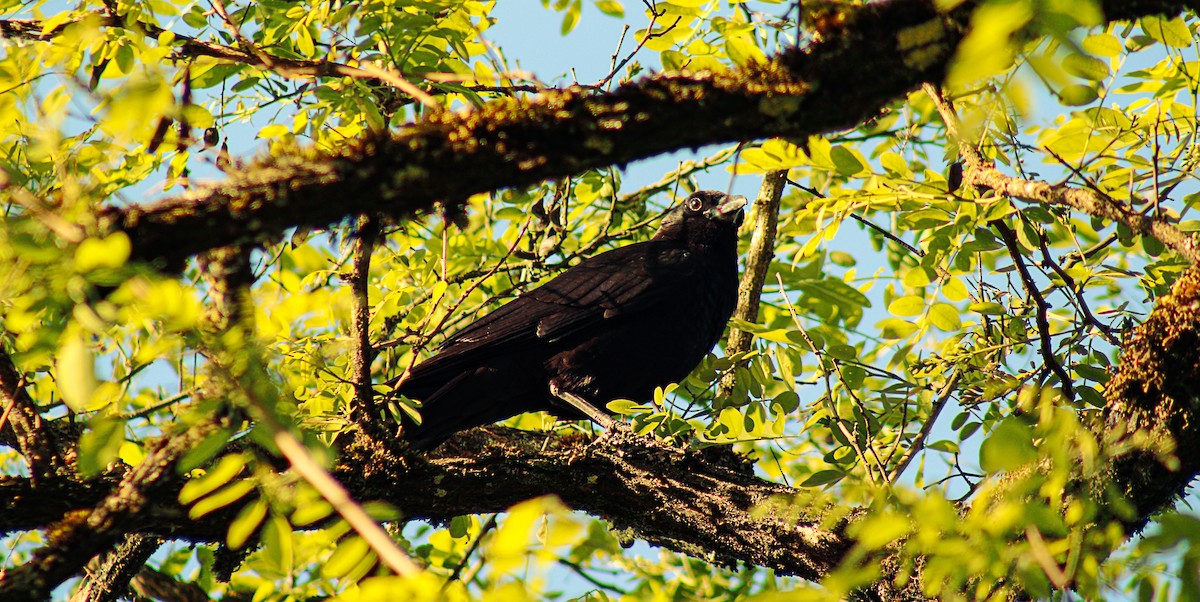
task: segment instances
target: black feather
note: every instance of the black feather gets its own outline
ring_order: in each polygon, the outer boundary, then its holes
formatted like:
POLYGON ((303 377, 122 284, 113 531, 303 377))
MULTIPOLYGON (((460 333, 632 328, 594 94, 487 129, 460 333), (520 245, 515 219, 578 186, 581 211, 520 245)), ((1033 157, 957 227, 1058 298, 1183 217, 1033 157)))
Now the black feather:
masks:
POLYGON ((406 423, 401 434, 419 448, 432 448, 459 430, 491 423, 528 411, 547 410, 561 417, 575 419, 584 417, 550 393, 551 384, 603 408, 612 399, 649 400, 655 387, 682 380, 717 343, 737 301, 737 231, 746 199, 702 190, 668 213, 654 238, 590 257, 536 289, 522 295, 450 336, 433 357, 415 366, 396 392, 423 402, 421 425, 406 423))

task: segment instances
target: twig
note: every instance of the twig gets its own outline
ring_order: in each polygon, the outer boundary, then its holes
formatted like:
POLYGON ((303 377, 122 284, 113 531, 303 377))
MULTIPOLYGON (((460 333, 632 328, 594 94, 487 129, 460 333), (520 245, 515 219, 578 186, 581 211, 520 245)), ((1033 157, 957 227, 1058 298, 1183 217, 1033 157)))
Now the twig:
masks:
POLYGON ((458 579, 472 556, 479 547, 482 542, 485 535, 497 526, 497 514, 493 513, 488 518, 481 527, 479 533, 464 553, 462 558, 445 582, 442 587, 443 592, 448 587, 450 583, 458 579))
POLYGON ((1044 263, 1048 265, 1063 281, 1077 302, 1086 322, 1094 326, 1108 342, 1114 345, 1119 345, 1119 341, 1113 333, 1110 327, 1100 322, 1092 313, 1083 292, 1072 277, 1052 258, 1049 251, 1047 238, 1044 233, 1039 232, 1039 244, 1044 263))
POLYGON ((937 87, 926 83, 923 88, 933 101, 946 125, 948 139, 957 140, 959 151, 965 163, 963 184, 988 188, 1000 195, 1051 205, 1063 205, 1093 216, 1123 224, 1139 234, 1155 238, 1194 265, 1200 263, 1200 248, 1193 237, 1165 219, 1155 216, 1144 215, 1132 207, 1096 190, 1075 188, 1064 185, 1011 177, 1000 172, 984 161, 977 148, 960 139, 957 117, 952 106, 937 87))
POLYGON ((940 414, 947 405, 960 379, 960 373, 955 371, 942 387, 936 396, 929 414, 925 419, 921 429, 912 440, 910 446, 896 463, 888 477, 889 482, 895 484, 916 455, 924 448, 924 442, 932 431, 940 414))
POLYGON ((1036 306, 1036 321, 1040 336, 1039 350, 1045 364, 1058 378, 1062 386, 1064 396, 1069 400, 1073 401, 1075 397, 1072 381, 1063 366, 1054 355, 1048 318, 1049 306, 1033 279, 1023 258, 1015 232, 1004 222, 997 220, 992 224, 1000 233, 1019 274, 1027 294, 1033 301, 1036 306))
POLYGON ((0 191, 9 192, 9 198, 14 202, 22 207, 31 215, 40 221, 50 230, 69 243, 78 244, 86 238, 86 233, 82 227, 66 220, 47 208, 40 199, 20 186, 12 186, 7 172, 0 170, 0 191))

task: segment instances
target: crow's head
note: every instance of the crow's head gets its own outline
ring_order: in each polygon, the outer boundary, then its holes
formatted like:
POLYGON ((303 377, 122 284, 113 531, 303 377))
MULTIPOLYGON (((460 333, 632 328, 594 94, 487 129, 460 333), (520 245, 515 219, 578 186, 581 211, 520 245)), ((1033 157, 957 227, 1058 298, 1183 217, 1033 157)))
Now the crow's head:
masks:
POLYGON ((736 247, 737 231, 744 218, 743 208, 747 202, 746 198, 738 195, 730 196, 720 192, 708 190, 694 193, 678 206, 667 213, 653 238, 658 240, 665 239, 686 239, 690 246, 719 244, 725 246, 732 245, 736 247))

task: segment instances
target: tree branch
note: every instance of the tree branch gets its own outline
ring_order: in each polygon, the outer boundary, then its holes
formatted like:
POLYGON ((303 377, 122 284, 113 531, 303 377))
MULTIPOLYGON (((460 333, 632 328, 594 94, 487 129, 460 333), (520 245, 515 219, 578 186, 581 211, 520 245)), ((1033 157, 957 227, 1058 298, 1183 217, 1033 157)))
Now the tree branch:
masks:
POLYGON ((19 373, 8 352, 0 346, 0 416, 5 417, 0 422, 0 443, 14 446, 24 456, 36 483, 73 472, 71 460, 66 454, 73 453, 73 445, 60 440, 59 434, 51 424, 42 420, 36 404, 25 389, 23 376, 19 373))
MULTIPOLYGON (((52 590, 80 570, 89 559, 112 548, 125 533, 134 531, 144 513, 162 503, 167 496, 175 497, 180 480, 174 471, 175 461, 207 436, 218 430, 218 422, 212 421, 192 428, 180 434, 160 438, 155 447, 136 468, 129 470, 112 492, 93 508, 78 514, 73 514, 51 527, 51 536, 47 544, 33 553, 31 560, 7 572, 0 580, 0 599, 8 601, 38 601, 48 599, 52 590), (172 483, 176 487, 164 487, 172 483), (164 495, 163 489, 171 492, 164 495)), ((41 488, 34 488, 40 494, 41 488)))
MULTIPOLYGON (((494 427, 460 433, 428 457, 382 447, 378 442, 362 436, 345 450, 333 474, 356 500, 385 500, 411 519, 447 520, 459 515, 501 512, 521 501, 544 495, 557 495, 569 506, 605 519, 634 538, 723 564, 750 563, 815 580, 832 569, 852 544, 838 530, 822 527, 824 508, 817 504, 791 503, 792 498, 807 500, 807 492, 757 478, 750 465, 723 448, 683 451, 655 441, 625 434, 613 435, 610 445, 596 446, 586 439, 550 437, 537 433, 494 427)), ((224 541, 229 522, 240 508, 237 504, 193 520, 177 500, 177 491, 163 490, 143 508, 138 522, 127 526, 137 532, 198 541, 224 541)), ((0 480, 0 499, 11 500, 0 514, 0 533, 32 528, 48 510, 64 514, 77 506, 86 507, 97 493, 82 483, 77 493, 47 492, 30 487, 27 479, 0 480)))
MULTIPOLYGON (((733 316, 748 322, 757 322, 759 305, 763 286, 771 262, 774 257, 774 245, 778 222, 780 202, 787 178, 788 170, 777 170, 766 173, 754 204, 752 234, 747 255, 745 269, 742 274, 738 292, 738 302, 733 316)), ((731 327, 726 350, 727 355, 749 350, 751 334, 731 327)))
POLYGON ((89 567, 86 578, 79 588, 70 598, 71 602, 111 602, 126 597, 131 580, 142 570, 145 563, 162 543, 161 538, 134 534, 128 534, 116 548, 107 553, 97 557, 98 562, 94 568, 89 567))

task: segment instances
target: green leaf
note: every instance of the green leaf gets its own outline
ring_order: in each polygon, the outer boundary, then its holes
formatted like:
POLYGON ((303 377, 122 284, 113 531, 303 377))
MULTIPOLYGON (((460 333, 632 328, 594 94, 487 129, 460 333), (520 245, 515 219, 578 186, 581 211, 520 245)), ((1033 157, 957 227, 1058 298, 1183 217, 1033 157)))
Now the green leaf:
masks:
POLYGON ((201 476, 190 480, 181 488, 178 497, 181 504, 189 504, 221 487, 239 475, 247 464, 247 456, 243 453, 233 453, 225 456, 211 469, 201 476))
POLYGON ((921 315, 925 310, 926 306, 926 302, 924 298, 916 295, 910 295, 895 299, 888 307, 888 312, 893 315, 903 317, 911 317, 921 315))
POLYGON ((1091 57, 1073 53, 1068 55, 1063 59, 1062 66, 1069 73, 1076 76, 1093 81, 1102 81, 1108 78, 1111 74, 1106 62, 1102 60, 1091 57))
POLYGON ((728 407, 721 410, 718 419, 719 424, 725 426, 727 430, 725 436, 731 438, 739 437, 745 433, 745 417, 738 408, 728 407))
POLYGON ((1170 47, 1179 48, 1187 48, 1191 46, 1192 42, 1191 32, 1183 18, 1179 16, 1168 18, 1162 15, 1150 15, 1140 19, 1138 23, 1147 36, 1170 47))
POLYGON ((90 346, 85 342, 83 333, 71 332, 64 335, 64 340, 57 353, 55 364, 55 382, 64 402, 75 412, 85 412, 98 385, 98 380, 95 373, 95 362, 90 346))
POLYGON ((188 514, 190 518, 195 519, 233 503, 241 499, 255 489, 255 481, 248 479, 231 482, 228 486, 221 488, 206 497, 201 499, 190 508, 188 514))
POLYGON ((366 560, 370 550, 369 546, 365 540, 358 536, 351 536, 341 542, 333 553, 325 563, 321 565, 321 575, 335 579, 345 577, 366 560))
POLYGON ((78 272, 85 273, 98 269, 107 268, 111 269, 123 266, 131 255, 131 243, 128 235, 122 232, 118 232, 103 238, 89 238, 81 242, 75 252, 75 267, 78 272))
POLYGON ((810 476, 799 485, 802 487, 815 487, 838 482, 847 475, 839 470, 831 470, 818 471, 810 476))
POLYGON ((563 20, 560 29, 561 35, 568 35, 576 26, 580 19, 582 6, 580 0, 575 0, 567 8, 563 16, 563 20))
POLYGON ((249 539, 251 535, 255 532, 266 516, 268 508, 267 502, 263 499, 259 498, 241 509, 237 516, 229 526, 226 543, 231 549, 240 549, 249 539))
POLYGON ((929 449, 949 453, 959 453, 960 449, 959 445, 953 441, 945 440, 939 440, 931 443, 926 447, 929 449))
POLYGON ((1110 378, 1109 373, 1103 368, 1085 364, 1077 364, 1071 367, 1082 377, 1095 382, 1106 383, 1110 378))
POLYGON ((292 524, 299 526, 306 526, 326 518, 333 513, 333 507, 324 500, 318 500, 298 506, 294 511, 291 517, 292 524))
POLYGON ((977 302, 969 305, 968 309, 973 312, 983 315, 1001 315, 1006 312, 1006 308, 1000 304, 993 302, 977 302))
POLYGON ((1095 101, 1099 96, 1099 92, 1095 87, 1081 84, 1074 84, 1063 87, 1059 92, 1059 96, 1062 102, 1068 106, 1080 106, 1089 104, 1095 101))
POLYGON ((834 345, 828 348, 826 352, 830 357, 844 361, 853 361, 857 359, 857 349, 851 345, 842 344, 840 345, 834 345))
POLYGON ((982 443, 980 449, 980 465, 988 472, 1010 471, 1036 459, 1037 454, 1032 442, 1031 428, 1019 419, 1010 417, 999 423, 982 443))
POLYGON ((852 151, 842 145, 836 145, 831 148, 830 153, 830 158, 833 162, 839 174, 846 176, 853 176, 863 171, 865 167, 852 151))
POLYGON ((624 10, 621 2, 614 0, 596 0, 595 4, 596 8, 606 15, 613 17, 620 18, 624 18, 624 10))
POLYGON ((1093 387, 1084 385, 1075 387, 1075 391, 1084 402, 1096 408, 1102 408, 1107 405, 1103 395, 1093 387))
POLYGON ((930 309, 928 316, 928 320, 934 327, 947 332, 951 332, 956 331, 962 327, 961 317, 956 307, 946 303, 935 303, 930 309))
POLYGON ((1090 34, 1083 40, 1081 45, 1084 50, 1097 56, 1114 57, 1118 56, 1123 52, 1124 48, 1121 42, 1114 35, 1104 32, 1090 34))
POLYGON ((271 124, 260 129, 258 133, 258 138, 271 139, 279 137, 289 133, 289 129, 288 126, 281 124, 271 124))
POLYGON ((857 544, 869 550, 879 549, 891 543, 908 533, 911 528, 911 519, 904 515, 889 511, 885 511, 878 514, 871 514, 855 527, 855 540, 857 544))
POLYGON ((617 399, 606 403, 607 409, 614 413, 622 415, 631 415, 645 413, 653 410, 654 408, 650 406, 641 404, 627 399, 617 399))
POLYGON ((741 37, 730 37, 725 40, 725 50, 730 59, 738 66, 744 66, 751 63, 767 62, 766 55, 751 41, 741 37))
POLYGON ((97 417, 89 421, 88 428, 80 438, 77 465, 80 473, 85 477, 91 477, 99 474, 111 463, 117 459, 121 444, 125 441, 125 421, 104 417, 97 417))
POLYGON ((224 449, 229 442, 232 435, 231 431, 221 430, 207 437, 192 449, 179 461, 177 470, 181 473, 186 473, 206 463, 217 454, 224 449))
POLYGON ((912 322, 897 318, 889 318, 879 322, 878 327, 880 331, 880 336, 886 339, 901 339, 907 337, 917 331, 919 327, 912 322))

